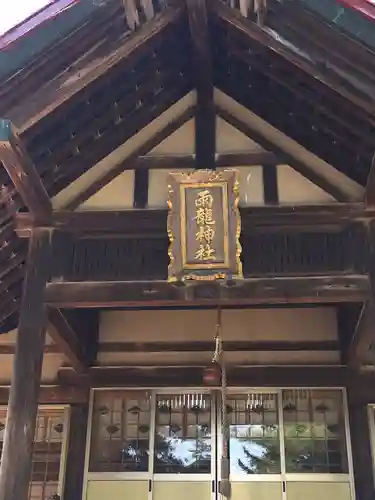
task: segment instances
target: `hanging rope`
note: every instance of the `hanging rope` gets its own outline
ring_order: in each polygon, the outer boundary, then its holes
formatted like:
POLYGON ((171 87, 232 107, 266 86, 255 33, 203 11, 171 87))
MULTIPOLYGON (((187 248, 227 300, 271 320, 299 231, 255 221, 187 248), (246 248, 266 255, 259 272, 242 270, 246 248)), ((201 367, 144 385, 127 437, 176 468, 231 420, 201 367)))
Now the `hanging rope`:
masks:
POLYGON ((222 334, 221 309, 219 305, 217 312, 217 321, 215 335, 215 350, 212 361, 220 366, 221 374, 221 388, 220 386, 221 404, 222 444, 221 471, 220 492, 224 497, 229 499, 231 496, 231 485, 229 479, 229 451, 228 447, 229 441, 229 425, 227 413, 227 384, 226 371, 223 348, 222 345, 222 334))

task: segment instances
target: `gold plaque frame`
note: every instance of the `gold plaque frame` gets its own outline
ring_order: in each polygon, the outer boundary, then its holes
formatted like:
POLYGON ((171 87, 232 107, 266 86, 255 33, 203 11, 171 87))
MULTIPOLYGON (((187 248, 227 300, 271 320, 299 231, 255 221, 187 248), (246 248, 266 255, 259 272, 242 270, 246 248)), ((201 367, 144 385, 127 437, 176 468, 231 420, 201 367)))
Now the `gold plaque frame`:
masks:
POLYGON ((190 174, 184 173, 169 173, 168 198, 168 211, 167 227, 170 244, 169 249, 169 257, 168 280, 172 282, 190 280, 211 280, 223 279, 230 280, 242 278, 241 247, 239 239, 241 231, 241 221, 238 208, 239 196, 239 186, 236 170, 227 170, 220 172, 208 170, 199 170, 190 174), (218 241, 219 245, 222 250, 223 258, 218 261, 202 262, 192 262, 187 255, 193 253, 189 247, 189 220, 192 220, 192 206, 189 207, 187 192, 199 189, 216 190, 216 193, 220 193, 220 207, 216 204, 215 218, 220 221, 220 237, 218 241))

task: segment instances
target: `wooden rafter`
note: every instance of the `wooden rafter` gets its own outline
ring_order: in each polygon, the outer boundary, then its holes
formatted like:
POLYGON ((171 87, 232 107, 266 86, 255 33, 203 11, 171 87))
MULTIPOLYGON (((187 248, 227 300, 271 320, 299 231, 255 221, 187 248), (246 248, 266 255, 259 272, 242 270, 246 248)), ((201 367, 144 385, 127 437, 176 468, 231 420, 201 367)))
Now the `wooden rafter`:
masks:
POLYGON ((81 342, 77 334, 72 327, 72 326, 62 312, 58 309, 49 308, 48 313, 49 326, 48 331, 49 335, 61 353, 63 353, 71 365, 76 371, 83 372, 87 370, 90 361, 87 358, 85 346, 81 342))
POLYGON ((31 160, 24 149, 20 140, 17 136, 9 120, 3 120, 0 120, 0 162, 4 167, 21 197, 23 202, 31 214, 39 220, 43 220, 49 216, 52 210, 51 201, 36 170, 31 160))
POLYGON ((287 45, 278 40, 265 30, 246 19, 238 12, 234 9, 232 9, 220 0, 211 0, 210 7, 214 14, 241 33, 245 37, 247 37, 270 49, 312 77, 317 79, 336 92, 355 104, 367 113, 369 112, 369 102, 361 93, 357 92, 353 88, 349 90, 347 87, 342 84, 342 78, 323 69, 299 54, 287 45))
POLYGON ((160 143, 192 118, 194 117, 195 109, 193 106, 187 108, 184 112, 152 135, 142 144, 134 150, 132 154, 107 173, 95 181, 85 189, 72 198, 65 208, 68 210, 74 210, 80 205, 86 201, 124 171, 134 168, 134 166, 138 158, 148 153, 160 143))
POLYGON ((211 0, 185 0, 187 7, 192 45, 193 46, 194 74, 195 85, 197 90, 197 102, 195 128, 196 168, 211 169, 215 169, 216 121, 213 94, 213 77, 208 20, 207 3, 211 0))
MULTIPOLYGON (((180 19, 183 13, 183 8, 178 6, 171 6, 164 10, 149 22, 144 25, 136 32, 122 43, 118 49, 107 54, 103 57, 98 55, 88 66, 88 68, 82 68, 78 71, 77 78, 69 78, 69 82, 62 83, 60 80, 53 81, 39 93, 35 94, 33 101, 29 104, 25 113, 25 107, 15 109, 12 113, 12 117, 21 135, 40 121, 76 96, 91 84, 102 77, 110 70, 127 58, 132 57, 141 52, 149 49, 153 41, 156 37, 164 28, 180 19)), ((61 78, 67 78, 63 74, 61 78)))
POLYGON ((347 195, 340 187, 333 184, 325 177, 311 168, 307 165, 282 149, 276 144, 272 143, 269 139, 265 137, 256 129, 228 112, 228 111, 217 106, 217 114, 228 123, 236 128, 246 136, 254 140, 265 149, 274 153, 281 160, 282 160, 289 165, 306 178, 332 196, 338 201, 343 202, 349 201, 349 197, 347 195))

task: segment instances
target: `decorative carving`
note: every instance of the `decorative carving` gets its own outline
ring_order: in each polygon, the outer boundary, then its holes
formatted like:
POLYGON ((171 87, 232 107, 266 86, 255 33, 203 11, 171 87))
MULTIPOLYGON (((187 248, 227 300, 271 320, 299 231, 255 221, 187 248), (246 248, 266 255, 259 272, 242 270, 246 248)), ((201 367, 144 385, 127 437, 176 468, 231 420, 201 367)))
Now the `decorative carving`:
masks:
POLYGON ((170 259, 169 270, 169 281, 232 279, 242 277, 242 265, 240 260, 241 248, 239 241, 241 229, 241 222, 238 207, 239 192, 236 171, 230 170, 219 172, 208 170, 200 170, 190 174, 182 173, 176 173, 170 174, 168 206, 169 210, 167 226, 170 245, 168 254, 170 259))

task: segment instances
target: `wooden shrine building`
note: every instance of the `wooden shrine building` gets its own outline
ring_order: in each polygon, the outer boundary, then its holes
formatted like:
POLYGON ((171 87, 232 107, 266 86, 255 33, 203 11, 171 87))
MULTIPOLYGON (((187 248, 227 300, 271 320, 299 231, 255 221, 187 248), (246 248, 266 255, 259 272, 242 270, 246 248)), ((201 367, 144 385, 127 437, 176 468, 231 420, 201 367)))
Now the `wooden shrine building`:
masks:
POLYGON ((0 38, 0 332, 0 439, 1 445, 0 500, 220 500, 374 500, 375 490, 375 7, 365 0, 226 0, 58 0, 0 38))

